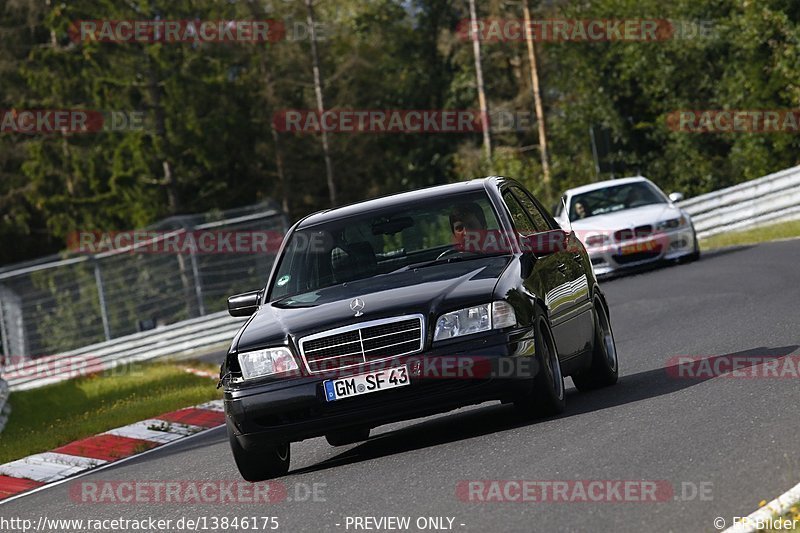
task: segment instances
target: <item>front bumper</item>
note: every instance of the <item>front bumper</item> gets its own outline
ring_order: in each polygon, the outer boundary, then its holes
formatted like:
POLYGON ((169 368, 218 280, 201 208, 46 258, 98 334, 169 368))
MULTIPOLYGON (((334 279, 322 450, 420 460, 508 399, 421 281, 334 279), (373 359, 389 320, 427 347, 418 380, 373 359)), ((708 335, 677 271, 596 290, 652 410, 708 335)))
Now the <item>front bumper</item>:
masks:
POLYGON ((640 267, 664 261, 668 261, 691 255, 696 250, 695 245, 696 241, 693 226, 688 226, 662 232, 645 237, 613 243, 587 249, 595 275, 600 276, 607 275, 618 271, 640 267))
POLYGON ((369 427, 445 412, 456 408, 491 400, 513 399, 518 394, 530 391, 533 377, 539 369, 534 356, 532 332, 520 331, 513 332, 492 332, 488 335, 452 343, 411 356, 403 356, 381 364, 366 365, 335 376, 306 376, 265 383, 225 389, 224 402, 228 424, 241 445, 248 449, 265 445, 303 440, 339 430, 369 427), (325 401, 323 386, 324 380, 358 374, 401 364, 409 366, 410 385, 330 402, 325 401), (458 365, 456 361, 470 361, 468 365, 458 365))

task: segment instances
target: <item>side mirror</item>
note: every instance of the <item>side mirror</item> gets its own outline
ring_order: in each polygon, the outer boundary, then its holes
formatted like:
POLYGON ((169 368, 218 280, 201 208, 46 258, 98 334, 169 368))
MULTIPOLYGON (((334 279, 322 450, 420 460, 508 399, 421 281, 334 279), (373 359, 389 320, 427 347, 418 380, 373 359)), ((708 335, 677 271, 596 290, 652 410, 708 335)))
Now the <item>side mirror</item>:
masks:
POLYGON ((520 246, 523 253, 531 253, 536 257, 542 257, 550 255, 557 252, 566 250, 568 245, 568 240, 570 233, 562 229, 556 229, 548 231, 530 234, 521 238, 520 242, 520 246))
POLYGON ((259 306, 262 295, 262 290, 257 290, 231 296, 228 298, 227 303, 228 311, 231 316, 238 317, 245 317, 250 316, 256 312, 259 306))
POLYGON ((682 193, 678 192, 674 192, 668 195, 671 202, 676 203, 681 201, 684 200, 684 196, 682 193))

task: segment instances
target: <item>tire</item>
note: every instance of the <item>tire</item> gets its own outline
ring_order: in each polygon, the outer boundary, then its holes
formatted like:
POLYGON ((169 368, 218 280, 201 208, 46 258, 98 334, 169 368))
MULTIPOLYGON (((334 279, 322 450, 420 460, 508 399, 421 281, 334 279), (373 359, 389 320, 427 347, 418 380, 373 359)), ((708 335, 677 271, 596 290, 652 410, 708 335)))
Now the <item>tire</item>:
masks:
POLYGON ((684 256, 678 259, 678 264, 684 264, 694 262, 699 260, 700 256, 700 250, 699 245, 696 234, 694 236, 694 249, 692 253, 684 256))
POLYGON ((544 316, 540 315, 535 321, 536 327, 534 340, 537 360, 540 368, 533 380, 531 391, 514 400, 514 405, 518 412, 527 418, 539 418, 557 415, 563 412, 565 408, 565 388, 557 351, 550 328, 544 316))
POLYGON ((699 245, 696 234, 695 233, 694 240, 694 251, 688 257, 687 262, 693 262, 699 260, 700 256, 700 250, 699 245))
POLYGON ((235 462, 242 477, 247 481, 254 482, 266 480, 284 475, 288 472, 291 456, 290 443, 277 446, 271 446, 249 450, 243 449, 228 425, 229 441, 235 462))
POLYGON ((370 433, 370 428, 362 428, 364 429, 347 430, 326 434, 325 437, 329 445, 336 447, 355 443, 368 440, 370 433))
POLYGON ((573 381, 577 389, 581 392, 614 385, 618 380, 619 367, 617 351, 606 307, 599 297, 595 299, 594 307, 595 337, 591 365, 588 369, 572 376, 573 381))

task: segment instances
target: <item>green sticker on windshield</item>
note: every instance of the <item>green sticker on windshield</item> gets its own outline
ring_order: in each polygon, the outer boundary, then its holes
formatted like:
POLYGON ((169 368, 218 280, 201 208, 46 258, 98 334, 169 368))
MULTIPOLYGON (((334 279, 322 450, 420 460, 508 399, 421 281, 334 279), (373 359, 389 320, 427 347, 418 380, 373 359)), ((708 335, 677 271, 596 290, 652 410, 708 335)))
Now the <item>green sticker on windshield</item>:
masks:
POLYGON ((277 286, 282 286, 286 285, 289 281, 290 279, 290 275, 285 275, 280 278, 276 281, 277 286))

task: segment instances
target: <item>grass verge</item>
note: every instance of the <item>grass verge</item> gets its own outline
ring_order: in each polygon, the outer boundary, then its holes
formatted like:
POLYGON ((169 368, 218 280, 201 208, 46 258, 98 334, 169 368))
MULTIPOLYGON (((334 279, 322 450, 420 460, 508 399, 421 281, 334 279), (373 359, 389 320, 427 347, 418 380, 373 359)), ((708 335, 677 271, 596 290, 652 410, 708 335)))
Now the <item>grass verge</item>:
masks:
POLYGON ((718 234, 705 239, 700 240, 700 244, 701 250, 706 251, 729 246, 755 244, 774 240, 797 237, 800 237, 800 220, 783 222, 748 230, 718 234))
MULTIPOLYGON (((32 454, 49 450, 79 439, 175 410, 220 398, 221 394, 213 380, 186 373, 183 365, 155 363, 130 365, 117 375, 108 372, 79 378, 28 391, 12 392, 9 399, 12 410, 7 426, 0 436, 0 464, 32 454)), ((191 364, 196 368, 214 371, 213 365, 191 364)))

